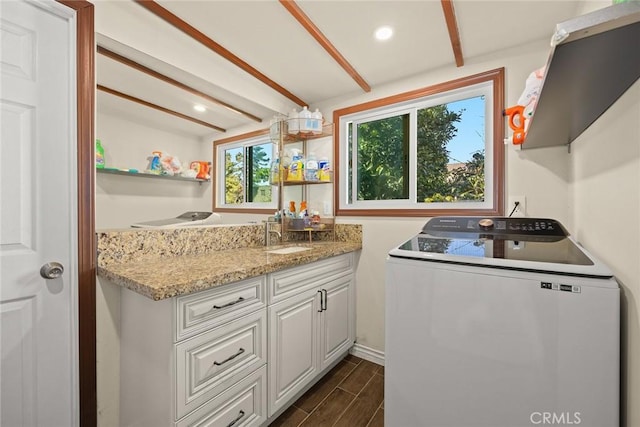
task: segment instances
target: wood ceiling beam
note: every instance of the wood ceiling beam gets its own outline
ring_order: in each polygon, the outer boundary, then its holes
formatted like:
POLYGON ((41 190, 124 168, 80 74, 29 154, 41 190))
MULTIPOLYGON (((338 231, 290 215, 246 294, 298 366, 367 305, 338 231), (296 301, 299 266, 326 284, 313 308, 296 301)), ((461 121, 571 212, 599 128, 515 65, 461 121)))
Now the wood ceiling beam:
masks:
POLYGON ((97 46, 97 53, 112 59, 121 63, 172 85, 223 107, 230 111, 244 116, 257 122, 262 122, 262 119, 245 111, 235 107, 227 103, 189 86, 145 66, 128 58, 121 55, 101 46, 97 46))
POLYGON ((226 129, 217 126, 172 110, 166 108, 127 94, 118 91, 98 84, 96 85, 97 89, 102 91, 145 106, 157 110, 198 124, 215 130, 221 132, 226 132, 226 129))
POLYGON ((441 2, 451 43, 457 67, 462 67, 464 64, 463 56, 460 38, 455 12, 452 0, 441 0, 441 2))
POLYGON ((157 3, 153 0, 133 0, 137 3, 155 15, 213 51, 254 77, 295 103, 300 106, 304 106, 308 104, 249 64, 222 46, 191 25, 157 3))
POLYGON ((330 55, 349 75, 365 92, 371 92, 371 87, 364 79, 337 49, 311 20, 293 0, 278 0, 285 8, 330 55))

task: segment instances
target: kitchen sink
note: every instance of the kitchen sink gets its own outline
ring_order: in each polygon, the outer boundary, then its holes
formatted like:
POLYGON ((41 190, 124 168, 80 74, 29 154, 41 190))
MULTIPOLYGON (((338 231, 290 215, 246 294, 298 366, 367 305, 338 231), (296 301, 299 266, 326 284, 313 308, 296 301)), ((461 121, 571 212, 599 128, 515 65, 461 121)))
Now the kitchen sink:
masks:
POLYGON ((267 253, 280 254, 290 254, 304 251, 311 250, 312 249, 307 247, 291 246, 293 247, 288 247, 270 250, 266 250, 267 253))

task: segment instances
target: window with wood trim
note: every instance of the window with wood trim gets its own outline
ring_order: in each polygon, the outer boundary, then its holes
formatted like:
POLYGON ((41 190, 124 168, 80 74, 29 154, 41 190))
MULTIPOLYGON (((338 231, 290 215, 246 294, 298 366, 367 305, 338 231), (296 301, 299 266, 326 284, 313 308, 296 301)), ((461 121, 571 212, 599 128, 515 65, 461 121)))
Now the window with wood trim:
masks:
POLYGON ((274 155, 274 145, 265 131, 258 132, 214 142, 214 153, 216 170, 215 175, 214 210, 234 212, 271 213, 277 208, 277 188, 271 185, 269 181, 270 165, 274 155))
POLYGON ((336 159, 337 185, 336 198, 337 214, 344 216, 423 216, 446 215, 501 215, 503 210, 504 168, 503 119, 504 68, 479 74, 335 111, 334 120, 338 127, 336 139, 336 159))

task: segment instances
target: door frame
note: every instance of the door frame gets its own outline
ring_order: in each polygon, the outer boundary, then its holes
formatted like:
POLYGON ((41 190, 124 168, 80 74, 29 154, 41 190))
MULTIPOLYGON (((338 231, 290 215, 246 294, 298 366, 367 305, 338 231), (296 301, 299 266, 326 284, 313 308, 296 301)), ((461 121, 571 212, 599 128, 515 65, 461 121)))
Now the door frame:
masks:
POLYGON ((94 4, 84 0, 56 0, 60 3, 76 11, 77 137, 78 259, 78 361, 78 372, 79 420, 81 426, 97 426, 96 338, 96 250, 95 227, 95 159, 94 154, 95 98, 95 55, 94 4))

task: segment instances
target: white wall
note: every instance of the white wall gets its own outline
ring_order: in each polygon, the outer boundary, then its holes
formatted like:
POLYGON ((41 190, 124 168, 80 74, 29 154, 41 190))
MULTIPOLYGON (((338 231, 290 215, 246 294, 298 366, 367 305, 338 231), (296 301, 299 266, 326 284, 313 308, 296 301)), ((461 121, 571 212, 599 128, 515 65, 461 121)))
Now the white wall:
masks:
POLYGON ((640 295, 640 81, 637 81, 617 102, 573 143, 571 158, 573 166, 572 188, 573 198, 572 214, 574 235, 588 250, 601 259, 611 268, 622 289, 621 309, 622 313, 622 386, 623 418, 626 417, 626 427, 640 426, 640 408, 637 404, 640 400, 640 321, 639 317, 640 295))
MULTIPOLYGON (((126 176, 98 174, 96 181, 96 229, 128 227, 134 222, 170 218, 191 210, 211 210, 212 184, 126 176)), ((171 133, 139 124, 118 116, 101 113, 99 106, 96 122, 96 137, 100 139, 105 152, 106 167, 133 168, 143 172, 148 166, 148 158, 153 151, 161 151, 178 157, 184 166, 188 168, 190 162, 195 160, 212 161, 212 143, 208 141, 201 141, 193 137, 171 133)))

